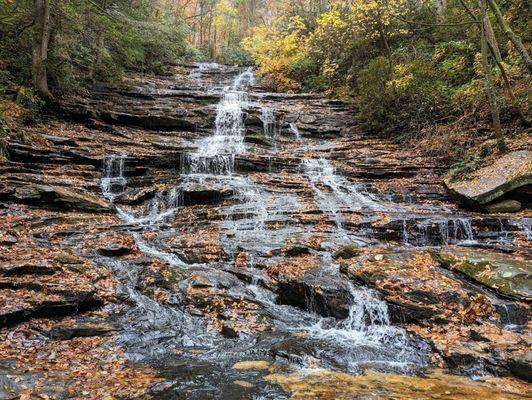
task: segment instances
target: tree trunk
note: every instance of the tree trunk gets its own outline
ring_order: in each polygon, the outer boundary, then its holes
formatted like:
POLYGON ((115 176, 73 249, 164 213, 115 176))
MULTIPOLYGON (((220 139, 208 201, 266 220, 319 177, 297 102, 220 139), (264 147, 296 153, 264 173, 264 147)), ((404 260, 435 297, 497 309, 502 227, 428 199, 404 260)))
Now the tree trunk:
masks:
POLYGON ((93 80, 94 80, 101 75, 103 60, 104 53, 105 47, 105 32, 103 26, 102 29, 98 32, 97 45, 96 52, 97 52, 96 56, 94 69, 93 80))
MULTIPOLYGON (((504 81, 505 87, 514 109, 525 127, 529 127, 530 123, 521 110, 519 103, 512 90, 509 78, 503 65, 500 51, 489 18, 487 20, 489 29, 487 29, 492 38, 487 42, 490 53, 494 59, 500 71, 504 81)), ((467 5, 464 0, 460 0, 460 2, 466 11, 482 31, 482 22, 478 20, 476 16, 467 5)))
POLYGON ((48 47, 50 36, 49 26, 50 12, 50 0, 35 0, 35 23, 34 32, 33 55, 32 65, 33 83, 35 89, 40 96, 46 100, 51 100, 52 96, 48 88, 47 73, 46 67, 48 54, 48 47))
POLYGON ((506 35, 520 54, 526 66, 529 73, 532 73, 532 60, 521 40, 513 31, 505 20, 499 8, 494 0, 487 0, 489 5, 496 17, 499 24, 506 35))
POLYGON ((506 146, 500 120, 499 108, 498 107, 494 88, 491 76, 491 71, 489 62, 488 47, 488 42, 486 30, 486 26, 488 26, 489 22, 487 14, 487 7, 484 0, 477 0, 481 9, 481 46, 482 64, 484 75, 484 79, 486 91, 490 107, 493 124, 493 127, 499 150, 502 152, 506 151, 506 146))

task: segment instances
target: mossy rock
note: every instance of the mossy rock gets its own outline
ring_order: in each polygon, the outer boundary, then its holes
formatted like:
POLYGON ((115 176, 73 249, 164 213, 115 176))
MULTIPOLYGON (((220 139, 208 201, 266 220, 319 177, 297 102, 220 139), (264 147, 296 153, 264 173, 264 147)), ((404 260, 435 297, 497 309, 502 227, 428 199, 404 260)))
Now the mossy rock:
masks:
POLYGON ((445 267, 459 272, 467 276, 471 279, 505 296, 521 300, 530 301, 532 298, 532 263, 524 259, 514 255, 508 255, 495 253, 487 251, 456 248, 449 247, 433 255, 436 260, 445 267))

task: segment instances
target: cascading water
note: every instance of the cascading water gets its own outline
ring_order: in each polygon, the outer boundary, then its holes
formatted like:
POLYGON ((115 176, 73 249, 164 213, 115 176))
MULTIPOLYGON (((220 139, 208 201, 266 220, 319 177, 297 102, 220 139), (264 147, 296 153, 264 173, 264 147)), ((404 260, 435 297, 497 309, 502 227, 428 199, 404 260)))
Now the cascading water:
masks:
POLYGON ((269 107, 261 106, 261 120, 263 124, 263 129, 265 137, 275 137, 277 134, 277 121, 274 113, 269 107))
POLYGON ((423 246, 456 244, 463 245, 476 243, 474 234, 470 219, 464 218, 450 217, 452 218, 429 218, 417 223, 409 225, 406 219, 402 221, 402 243, 408 245, 423 246))
POLYGON ((315 196, 318 207, 324 212, 331 215, 338 229, 342 230, 342 217, 341 215, 342 207, 352 211, 357 211, 366 208, 373 210, 378 210, 383 207, 369 193, 363 193, 353 184, 343 177, 337 174, 335 168, 324 158, 318 159, 303 159, 301 162, 301 169, 308 178, 315 196))
MULTIPOLYGON (((242 245, 251 255, 284 247, 287 238, 296 236, 306 241, 313 234, 292 226, 288 216, 285 226, 268 227, 268 219, 282 220, 282 214, 292 212, 299 207, 297 196, 287 193, 278 193, 266 190, 249 177, 240 175, 235 170, 235 156, 246 151, 245 138, 244 110, 249 101, 246 89, 254 83, 253 72, 249 69, 237 76, 232 85, 224 89, 222 98, 216 109, 215 129, 212 135, 197 142, 197 151, 182 155, 180 183, 172 189, 158 192, 142 211, 136 213, 117 206, 118 214, 127 225, 134 225, 136 230, 158 234, 167 228, 169 235, 176 236, 170 225, 159 224, 178 212, 182 203, 181 194, 189 184, 211 185, 220 186, 233 191, 232 202, 219 208, 223 218, 215 223, 221 230, 227 253, 235 253, 242 245)), ((425 351, 412 350, 407 333, 390 325, 386 304, 368 289, 349 286, 352 300, 348 318, 344 320, 322 317, 314 313, 276 304, 276 294, 258 283, 265 279, 264 271, 258 268, 248 268, 253 278, 243 292, 235 291, 232 296, 251 295, 253 301, 266 309, 281 332, 290 340, 294 332, 306 335, 323 359, 323 365, 358 372, 366 362, 372 365, 385 365, 401 370, 423 365, 425 351)), ((124 293, 136 304, 125 316, 138 322, 130 326, 133 332, 124 334, 124 341, 135 348, 153 346, 164 349, 171 343, 187 346, 198 344, 198 338, 214 347, 213 337, 208 335, 205 323, 190 317, 184 309, 173 311, 141 293, 137 288, 140 278, 129 264, 116 263, 111 266, 121 279, 124 293)), ((344 232, 342 212, 365 210, 381 210, 382 206, 374 197, 336 172, 334 167, 325 159, 303 159, 300 167, 310 182, 318 207, 334 219, 339 231, 344 232)), ((140 233, 134 233, 137 246, 145 255, 160 260, 184 274, 192 269, 211 271, 210 264, 188 264, 174 253, 140 233)), ((102 183, 102 193, 112 201, 125 189, 124 160, 112 158, 106 162, 102 183), (110 184, 116 181, 120 186, 110 184)), ((266 135, 274 135, 275 117, 263 108, 263 121, 266 135)), ((341 280, 337 266, 326 272, 341 280)), ((299 138, 298 125, 290 124, 291 132, 299 138)), ((334 264, 328 253, 319 255, 330 264, 334 264)), ((154 354, 145 349, 132 357, 138 360, 143 353, 154 354)))
POLYGON ((197 152, 188 154, 184 158, 185 162, 183 167, 185 173, 194 174, 228 174, 234 172, 234 155, 245 151, 244 139, 245 135, 244 114, 243 109, 248 103, 248 95, 244 89, 254 84, 254 76, 252 70, 248 68, 235 79, 232 85, 224 89, 222 99, 217 107, 214 134, 199 142, 197 152))
POLYGON ((352 298, 348 319, 331 321, 331 318, 322 318, 316 323, 304 329, 311 337, 328 342, 335 346, 340 356, 340 362, 344 362, 351 371, 355 372, 366 363, 371 363, 375 368, 378 364, 393 366, 399 370, 415 369, 424 365, 426 361, 416 353, 411 340, 403 329, 395 327, 390 323, 387 304, 378 297, 373 291, 366 288, 357 288, 350 283, 348 284, 352 298))
POLYGON ((298 127, 296 123, 289 123, 290 131, 295 135, 296 139, 300 140, 301 138, 300 132, 298 127))
POLYGON ((126 180, 124 176, 124 172, 126 156, 124 155, 117 156, 116 155, 105 156, 103 162, 104 166, 103 171, 103 176, 101 180, 101 188, 103 196, 111 202, 118 196, 123 193, 126 184, 126 180))

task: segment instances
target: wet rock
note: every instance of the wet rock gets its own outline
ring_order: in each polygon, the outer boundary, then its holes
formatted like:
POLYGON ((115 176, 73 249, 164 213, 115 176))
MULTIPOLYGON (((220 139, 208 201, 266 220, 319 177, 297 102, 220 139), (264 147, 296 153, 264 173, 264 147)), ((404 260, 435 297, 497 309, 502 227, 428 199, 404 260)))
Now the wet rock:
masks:
POLYGON ((0 246, 11 246, 17 243, 18 241, 17 237, 14 235, 13 234, 0 232, 0 246))
POLYGON ((310 250, 307 246, 297 245, 291 245, 283 250, 284 254, 289 257, 296 257, 310 254, 310 250))
POLYGON ((439 252, 434 254, 435 259, 444 266, 453 270, 458 271, 477 282, 503 295, 521 300, 531 301, 532 297, 532 263, 526 259, 513 255, 509 255, 496 253, 485 250, 448 247, 439 252))
POLYGON ((497 360, 494 355, 489 353, 490 347, 490 343, 483 341, 474 341, 465 343, 459 346, 449 346, 449 349, 441 354, 446 363, 448 368, 455 373, 466 375, 474 375, 479 372, 487 372, 496 375, 504 375, 508 373, 502 365, 501 360, 497 360))
POLYGON ((283 277, 278 281, 276 292, 278 294, 277 303, 282 304, 290 305, 313 312, 326 317, 331 316, 337 318, 348 318, 351 299, 351 295, 348 287, 345 282, 339 279, 329 279, 324 275, 320 277, 315 275, 312 270, 299 277, 283 277))
POLYGON ((56 257, 56 261, 61 264, 70 265, 75 265, 73 266, 84 264, 84 259, 73 254, 72 250, 68 249, 63 251, 56 257))
POLYGON ((521 150, 506 155, 487 166, 481 168, 471 174, 467 177, 461 180, 453 181, 449 178, 445 179, 445 184, 452 195, 456 196, 466 205, 474 207, 478 207, 484 205, 493 201, 505 194, 524 186, 532 184, 532 151, 526 150, 521 150))
POLYGON ((71 138, 58 136, 43 134, 42 136, 47 140, 51 142, 56 145, 68 146, 73 147, 77 147, 78 145, 75 140, 71 138))
POLYGON ((113 241, 113 242, 109 243, 106 247, 99 248, 98 250, 101 255, 108 257, 119 257, 127 255, 132 253, 134 249, 122 245, 113 241))
POLYGON ((114 202, 118 204, 130 205, 134 206, 135 205, 139 205, 148 200, 154 198, 158 190, 154 188, 144 188, 140 190, 132 190, 125 193, 117 197, 114 202))
POLYGON ((218 270, 212 271, 195 270, 187 282, 191 287, 198 288, 212 288, 229 289, 238 287, 242 286, 242 285, 238 278, 231 274, 227 272, 218 270))
MULTIPOLYGON (((498 388, 485 382, 475 381, 465 377, 446 374, 441 369, 421 376, 399 375, 371 370, 361 374, 352 375, 322 368, 307 371, 299 371, 288 374, 279 373, 271 374, 265 378, 269 382, 276 383, 282 386, 284 390, 290 392, 294 399, 320 399, 325 400, 368 399, 372 398, 387 399, 443 399, 447 400, 458 399, 466 400, 493 399, 518 400, 522 399, 522 395, 509 392, 504 388, 498 388)), ((493 382, 498 380, 493 378, 493 382)), ((500 380, 501 385, 504 380, 500 380)))
POLYGON ((29 320, 33 318, 49 318, 66 316, 94 309, 102 306, 103 302, 99 297, 91 293, 81 292, 58 298, 55 296, 49 298, 45 297, 38 298, 25 303, 19 307, 0 309, 0 328, 29 320))
POLYGON ((49 263, 45 262, 39 263, 26 263, 15 265, 0 265, 0 276, 9 277, 13 276, 34 275, 53 275, 56 271, 55 267, 49 263))
POLYGON ((515 376, 528 382, 532 383, 532 351, 527 351, 512 357, 509 361, 509 367, 511 371, 515 376))
POLYGON ((247 134, 245 137, 245 142, 255 144, 263 147, 267 147, 268 148, 273 146, 274 144, 272 141, 261 134, 247 134))
POLYGON ((516 302, 512 303, 508 302, 504 302, 499 304, 495 304, 495 307, 499 316, 499 320, 501 324, 506 325, 514 325, 523 326, 527 325, 529 319, 528 316, 529 312, 527 306, 520 304, 516 302))
POLYGON ((522 207, 520 201, 509 199, 504 200, 489 204, 484 206, 484 210, 489 213, 511 213, 520 211, 522 207))
POLYGON ((188 188, 181 193, 182 201, 184 206, 217 204, 224 199, 229 197, 234 193, 230 190, 223 189, 219 190, 213 188, 203 187, 199 185, 192 188, 188 188))
POLYGON ((81 337, 104 336, 109 334, 117 330, 113 326, 105 324, 87 325, 79 324, 81 325, 65 326, 57 326, 45 332, 46 336, 58 340, 69 340, 77 337, 81 337))
POLYGON ((227 338, 234 339, 238 338, 239 336, 238 332, 232 327, 225 323, 223 323, 220 331, 221 335, 227 338))
MULTIPOLYGON (((438 266, 429 253, 425 252, 406 251, 400 252, 384 252, 366 251, 357 258, 341 264, 340 270, 356 283, 374 288, 379 291, 389 305, 390 317, 393 322, 402 323, 442 323, 456 318, 463 309, 474 305, 479 315, 490 315, 494 313, 491 304, 486 297, 480 294, 476 296, 463 286, 459 281, 448 276, 438 266)), ((463 318, 469 318, 464 313, 463 318)))
POLYGON ((355 257, 359 255, 360 251, 358 247, 352 245, 348 245, 342 247, 336 251, 333 255, 333 259, 337 260, 342 259, 350 259, 355 257))
MULTIPOLYGON (((112 210, 111 204, 102 199, 91 194, 70 189, 66 189, 61 187, 34 184, 15 188, 11 194, 5 195, 4 200, 19 202, 25 204, 31 204, 49 206, 54 209, 83 211, 88 212, 102 212, 106 213, 112 210)), ((0 193, 0 198, 3 197, 0 193)))

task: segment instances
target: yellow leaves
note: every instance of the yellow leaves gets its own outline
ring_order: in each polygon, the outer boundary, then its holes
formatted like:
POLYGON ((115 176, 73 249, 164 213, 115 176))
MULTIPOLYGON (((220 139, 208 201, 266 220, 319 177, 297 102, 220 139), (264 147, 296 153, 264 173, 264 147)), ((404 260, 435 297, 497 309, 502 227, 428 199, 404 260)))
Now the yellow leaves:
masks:
POLYGON ((251 37, 244 39, 242 43, 243 48, 251 53, 252 56, 259 66, 260 74, 273 79, 265 79, 269 85, 281 91, 292 92, 296 91, 300 89, 300 84, 290 77, 291 67, 296 63, 307 58, 308 50, 308 38, 305 34, 306 26, 301 17, 293 17, 288 22, 287 26, 281 27, 281 21, 279 21, 271 27, 263 27, 255 28, 251 37))
POLYGON ((349 24, 344 15, 337 9, 332 9, 320 15, 317 20, 317 26, 318 24, 317 31, 322 33, 327 27, 332 28, 337 30, 342 29, 346 29, 349 24))
POLYGON ((382 212, 378 212, 375 214, 379 215, 379 217, 371 222, 371 225, 377 227, 386 225, 389 221, 389 217, 386 213, 382 212))

